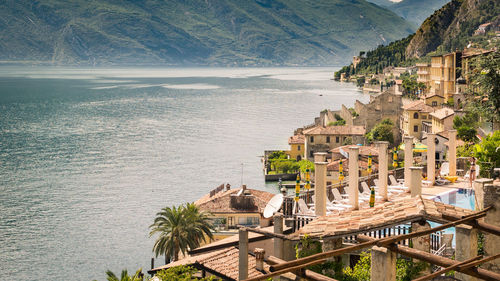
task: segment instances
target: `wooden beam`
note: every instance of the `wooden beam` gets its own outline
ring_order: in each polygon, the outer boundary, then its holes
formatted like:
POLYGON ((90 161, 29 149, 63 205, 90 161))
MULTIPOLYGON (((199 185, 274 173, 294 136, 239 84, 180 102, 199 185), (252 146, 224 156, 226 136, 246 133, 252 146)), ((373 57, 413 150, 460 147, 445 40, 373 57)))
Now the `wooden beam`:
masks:
MULTIPOLYGON (((478 229, 478 230, 500 236, 500 227, 475 220, 471 221, 468 221, 463 223, 478 229)), ((442 214, 442 218, 449 221, 455 221, 460 219, 460 216, 458 216, 450 214, 442 214)))
POLYGON ((447 223, 437 227, 431 228, 427 230, 424 230, 402 235, 388 237, 382 239, 377 242, 377 246, 382 247, 395 243, 399 241, 413 238, 428 234, 444 229, 455 226, 462 223, 479 218, 486 216, 486 212, 480 212, 462 219, 447 223))
POLYGON ((292 240, 294 239, 290 239, 287 235, 281 234, 265 231, 261 229, 255 228, 250 228, 246 227, 248 228, 242 228, 245 230, 256 233, 261 234, 268 237, 269 238, 278 238, 286 240, 292 240))
MULTIPOLYGON (((390 250, 409 257, 414 258, 421 260, 440 266, 444 267, 448 267, 460 262, 439 256, 423 251, 418 250, 395 244, 390 244, 385 247, 390 250)), ((496 281, 500 280, 500 274, 490 271, 479 268, 467 268, 462 270, 460 267, 456 270, 475 277, 477 277, 486 280, 496 281)), ((373 238, 368 236, 360 235, 356 238, 361 242, 365 243, 371 241, 378 241, 373 238)))
POLYGON ((472 262, 468 264, 459 266, 459 269, 464 269, 472 267, 489 261, 492 260, 496 259, 500 257, 500 254, 496 254, 498 255, 491 256, 474 262, 472 262))
MULTIPOLYGON (((310 280, 317 281, 339 281, 337 280, 329 277, 315 272, 311 270, 305 269, 307 270, 301 270, 294 272, 293 273, 300 276, 301 277, 306 278, 310 280)), ((266 262, 273 265, 283 263, 287 261, 277 258, 273 256, 271 256, 267 258, 266 262)))
MULTIPOLYGON (((228 242, 216 245, 211 246, 207 246, 195 249, 188 251, 189 255, 194 255, 207 252, 218 250, 234 246, 238 246, 239 241, 231 241, 233 242, 228 242)), ((256 242, 273 238, 268 236, 264 235, 260 236, 249 238, 249 243, 256 242)), ((291 228, 284 230, 284 234, 288 234, 292 232, 291 228)), ((265 232, 268 234, 273 234, 274 236, 274 233, 265 232)), ((251 231, 250 227, 246 230, 251 231)))
POLYGON ((423 281, 432 279, 445 273, 455 269, 462 265, 467 264, 471 262, 475 261, 482 258, 481 254, 480 256, 477 256, 459 263, 457 263, 451 266, 435 272, 431 274, 412 280, 415 281, 423 281))
POLYGON ((322 263, 326 258, 342 255, 342 254, 356 251, 365 248, 375 245, 379 241, 376 240, 347 247, 330 251, 320 253, 316 254, 306 257, 291 261, 286 262, 271 266, 270 269, 271 272, 278 271, 282 271, 283 269, 295 267, 299 266, 298 268, 304 267, 315 261, 322 261, 314 264, 322 263))
MULTIPOLYGON (((218 250, 234 246, 238 246, 239 242, 240 241, 231 241, 233 242, 229 242, 221 244, 199 248, 188 251, 189 255, 194 255, 207 252, 218 250)), ((271 237, 261 236, 257 236, 259 237, 253 237, 248 239, 249 243, 260 241, 264 240, 271 239, 271 237)))

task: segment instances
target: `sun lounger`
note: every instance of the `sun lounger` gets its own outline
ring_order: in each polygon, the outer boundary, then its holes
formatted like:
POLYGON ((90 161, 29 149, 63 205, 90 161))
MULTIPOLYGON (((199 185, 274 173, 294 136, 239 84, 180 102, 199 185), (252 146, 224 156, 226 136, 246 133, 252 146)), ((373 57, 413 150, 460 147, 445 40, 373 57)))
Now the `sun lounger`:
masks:
MULTIPOLYGON (((388 192, 390 193, 399 194, 397 193, 402 193, 405 191, 400 188, 398 189, 397 187, 396 189, 388 185, 388 192)), ((375 186, 375 190, 378 191, 380 185, 379 184, 378 179, 374 179, 375 186)))
POLYGON ((440 176, 443 177, 448 176, 449 174, 449 162, 443 162, 440 169, 440 176))
POLYGON ((314 216, 316 214, 312 210, 308 208, 304 200, 303 199, 299 199, 298 204, 298 212, 296 213, 306 215, 310 215, 314 216))
MULTIPOLYGON (((371 192, 371 191, 366 182, 361 182, 362 194, 361 192, 360 196, 370 198, 371 192)), ((382 199, 382 196, 377 195, 376 194, 375 199, 382 199)))

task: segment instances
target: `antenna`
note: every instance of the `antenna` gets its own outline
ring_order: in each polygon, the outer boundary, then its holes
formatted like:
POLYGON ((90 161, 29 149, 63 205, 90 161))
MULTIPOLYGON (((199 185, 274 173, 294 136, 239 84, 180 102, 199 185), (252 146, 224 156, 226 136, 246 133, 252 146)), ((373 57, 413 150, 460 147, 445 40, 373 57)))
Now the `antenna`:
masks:
POLYGON ((243 168, 244 164, 242 162, 241 164, 241 186, 243 186, 243 168))

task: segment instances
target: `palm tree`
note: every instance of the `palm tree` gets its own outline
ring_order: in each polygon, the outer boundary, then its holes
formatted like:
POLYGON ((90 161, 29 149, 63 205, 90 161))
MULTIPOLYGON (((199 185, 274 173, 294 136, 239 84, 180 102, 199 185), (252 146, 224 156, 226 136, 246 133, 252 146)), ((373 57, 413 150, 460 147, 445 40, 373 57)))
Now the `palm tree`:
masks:
POLYGON ((117 277, 112 271, 108 270, 106 272, 108 281, 143 281, 142 268, 141 267, 133 276, 129 276, 127 270, 122 270, 121 274, 121 278, 119 280, 117 277))
POLYGON ((177 207, 166 207, 158 212, 153 224, 151 226, 150 237, 157 233, 160 234, 153 247, 156 256, 165 255, 165 261, 167 264, 170 260, 177 261, 179 257, 179 251, 185 254, 188 249, 193 249, 200 246, 201 241, 206 241, 207 236, 211 241, 213 238, 213 226, 209 221, 209 217, 208 213, 199 210, 197 206, 192 203, 177 207))

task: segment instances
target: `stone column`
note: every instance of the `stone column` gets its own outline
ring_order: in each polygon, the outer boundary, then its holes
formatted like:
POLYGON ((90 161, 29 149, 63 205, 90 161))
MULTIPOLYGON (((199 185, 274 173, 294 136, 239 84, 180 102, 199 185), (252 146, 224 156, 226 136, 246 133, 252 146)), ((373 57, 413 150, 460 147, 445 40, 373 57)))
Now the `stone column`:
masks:
MULTIPOLYGON (((478 231, 470 226, 461 224, 456 227, 456 243, 455 260, 460 261, 464 261, 471 258, 477 256, 477 246, 478 248, 477 239, 478 231)), ((460 280, 467 281, 475 281, 480 279, 459 272, 455 273, 455 277, 460 280)))
POLYGON ((379 185, 381 186, 378 186, 379 190, 379 194, 382 196, 384 201, 388 201, 387 180, 388 182, 388 156, 387 151, 389 142, 385 141, 378 141, 380 142, 376 142, 378 149, 379 157, 378 155, 379 163, 379 173, 378 177, 379 185))
MULTIPOLYGON (((273 216, 274 228, 274 233, 277 234, 283 234, 283 216, 281 213, 277 213, 273 216)), ((283 240, 279 238, 273 238, 274 244, 274 256, 278 258, 283 259, 283 240)))
MULTIPOLYGON (((409 188, 410 188, 411 197, 416 197, 421 195, 422 191, 422 175, 423 167, 410 167, 410 178, 409 182, 410 182, 409 188)), ((406 181, 406 176, 405 179, 406 181)))
POLYGON ((244 280, 248 278, 248 231, 243 229, 239 229, 239 276, 238 280, 244 280))
MULTIPOLYGON (((412 238, 413 249, 424 251, 426 252, 430 252, 431 247, 430 246, 430 234, 427 235, 419 236, 420 237, 412 238)), ((416 232, 430 229, 431 228, 430 223, 426 222, 423 224, 418 223, 420 222, 415 222, 413 223, 412 224, 412 232, 416 232)), ((431 268, 429 264, 427 262, 427 268, 423 271, 421 271, 425 274, 430 274, 431 272, 431 268)), ((420 261, 415 259, 414 261, 416 262, 420 261)))
MULTIPOLYGON (((315 186, 314 190, 315 202, 315 212, 316 216, 322 216, 326 215, 326 202, 327 198, 326 189, 326 182, 327 162, 322 161, 320 162, 315 162, 315 186)), ((315 153, 315 159, 317 158, 323 160, 324 153, 315 153)))
POLYGON ((396 281, 396 261, 397 257, 396 253, 389 250, 390 249, 374 246, 371 250, 371 281, 396 281))
POLYGON ((436 134, 434 133, 428 133, 427 136, 427 181, 431 181, 432 185, 434 185, 435 177, 435 139, 436 134))
MULTIPOLYGON (((485 223, 493 225, 500 227, 500 183, 494 184, 486 184, 483 189, 484 191, 484 207, 493 206, 495 207, 492 210, 488 211, 484 219, 485 223)), ((492 256, 496 254, 500 253, 500 237, 494 234, 484 233, 485 240, 484 245, 485 257, 492 256)), ((482 266, 485 269, 500 273, 500 259, 496 259, 486 263, 482 266)))
MULTIPOLYGON (((331 251, 333 250, 342 248, 342 238, 334 238, 332 239, 323 239, 322 247, 322 251, 324 252, 331 251)), ((327 259, 327 261, 336 262, 341 262, 342 260, 342 256, 338 256, 334 257, 331 257, 327 259)), ((326 273, 333 274, 331 275, 335 274, 334 270, 330 269, 328 269, 326 273)))
POLYGON ((484 186, 494 183, 492 179, 487 179, 483 178, 481 179, 476 179, 473 184, 473 190, 474 188, 476 206, 475 207, 476 210, 483 210, 485 205, 484 206, 485 195, 484 186))
POLYGON ((349 200, 349 204, 352 205, 354 210, 359 209, 359 191, 358 187, 359 183, 359 165, 358 161, 359 151, 359 146, 350 146, 349 149, 349 183, 348 190, 349 200))
POLYGON ((318 153, 314 153, 314 162, 326 162, 326 158, 328 154, 329 153, 323 152, 316 152, 318 153))
POLYGON ((456 141, 457 131, 455 130, 449 130, 449 140, 448 151, 449 171, 449 175, 452 176, 456 176, 456 168, 457 164, 456 157, 456 141))
POLYGON ((407 187, 411 186, 410 185, 410 167, 413 166, 413 137, 409 136, 405 136, 404 139, 405 148, 404 151, 404 185, 407 187))

